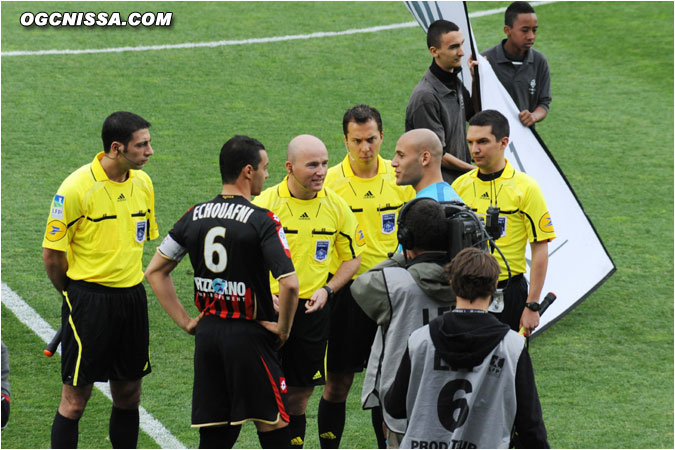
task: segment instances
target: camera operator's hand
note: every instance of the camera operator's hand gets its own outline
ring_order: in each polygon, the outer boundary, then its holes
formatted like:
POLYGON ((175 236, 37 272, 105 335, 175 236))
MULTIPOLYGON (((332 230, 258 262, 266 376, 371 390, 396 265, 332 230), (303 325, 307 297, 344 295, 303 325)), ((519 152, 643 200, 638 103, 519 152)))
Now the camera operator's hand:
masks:
POLYGON ((521 316, 520 323, 520 328, 525 330, 524 336, 529 337, 534 330, 539 324, 540 318, 539 312, 533 311, 526 307, 523 312, 521 316))

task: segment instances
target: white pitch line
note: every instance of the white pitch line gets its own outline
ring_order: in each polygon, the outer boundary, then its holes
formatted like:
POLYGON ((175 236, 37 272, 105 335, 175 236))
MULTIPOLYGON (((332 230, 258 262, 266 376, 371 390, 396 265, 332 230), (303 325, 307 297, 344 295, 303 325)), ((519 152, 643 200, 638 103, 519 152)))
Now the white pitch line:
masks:
MULTIPOLYGON (((55 330, 29 305, 3 281, 1 288, 1 301, 6 306, 15 314, 17 318, 37 335, 47 344, 55 334, 55 330)), ((140 428, 152 438, 163 448, 172 449, 180 449, 187 448, 177 438, 146 410, 139 406, 140 428)), ((107 383, 95 383, 95 386, 107 397, 112 400, 111 394, 107 383)), ((57 351, 60 355, 61 351, 60 345, 57 351)))
MULTIPOLYGON (((301 40, 378 32, 396 29, 410 28, 419 26, 417 22, 402 23, 358 29, 352 29, 335 32, 318 32, 307 34, 291 35, 263 38, 256 38, 240 40, 224 40, 218 41, 162 45, 92 49, 82 49, 78 50, 64 49, 39 50, 35 51, 10 51, 0 53, 1 57, 23 56, 68 55, 131 52, 152 51, 197 48, 209 48, 226 46, 259 44, 297 40, 301 40)), ((487 16, 504 12, 506 7, 469 13, 470 18, 487 16)), ((531 5, 536 6, 545 4, 554 3, 559 0, 532 2, 531 5)))

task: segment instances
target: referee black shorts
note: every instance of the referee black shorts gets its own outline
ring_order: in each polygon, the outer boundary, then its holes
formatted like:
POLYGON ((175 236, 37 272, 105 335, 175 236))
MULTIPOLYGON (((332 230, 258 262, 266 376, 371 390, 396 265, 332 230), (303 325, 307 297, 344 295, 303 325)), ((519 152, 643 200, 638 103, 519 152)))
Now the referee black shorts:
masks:
POLYGON ((329 327, 329 309, 327 305, 322 309, 309 314, 305 313, 307 299, 299 299, 290 336, 280 351, 283 370, 289 386, 296 387, 307 387, 325 384, 325 365, 326 349, 329 327))
POLYGON ((127 288, 112 288, 93 283, 73 280, 69 283, 62 307, 62 379, 64 384, 75 386, 87 385, 97 381, 120 380, 130 381, 139 379, 151 372, 149 357, 149 337, 147 300, 145 290, 142 284, 127 288))
POLYGON ((523 274, 519 274, 512 277, 507 286, 506 280, 498 283, 498 288, 502 289, 507 288, 504 292, 504 310, 500 313, 493 313, 500 321, 508 325, 513 331, 519 331, 520 327, 520 321, 528 295, 528 283, 523 274))
POLYGON ((204 316, 196 327, 194 363, 194 377, 192 411, 192 427, 236 425, 251 421, 275 424, 282 420, 286 422, 290 421, 286 408, 287 385, 274 349, 277 337, 256 322, 240 319, 224 319, 213 316, 204 316))
POLYGON ((353 281, 349 281, 346 285, 336 292, 330 303, 331 310, 330 315, 330 329, 328 341, 327 360, 327 371, 334 373, 350 373, 361 372, 367 365, 371 347, 377 330, 377 324, 367 316, 355 301, 351 294, 350 287, 353 281))

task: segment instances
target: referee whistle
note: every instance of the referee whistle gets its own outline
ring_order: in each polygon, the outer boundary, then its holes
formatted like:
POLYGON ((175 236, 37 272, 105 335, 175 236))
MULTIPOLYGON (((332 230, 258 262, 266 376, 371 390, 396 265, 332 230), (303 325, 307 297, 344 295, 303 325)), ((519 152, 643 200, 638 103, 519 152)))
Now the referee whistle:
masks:
MULTIPOLYGON (((555 293, 553 292, 548 292, 544 299, 542 300, 540 304, 540 308, 539 312, 540 316, 544 313, 549 306, 555 301, 557 297, 555 293)), ((525 334, 525 328, 521 327, 518 333, 524 336, 525 334)))

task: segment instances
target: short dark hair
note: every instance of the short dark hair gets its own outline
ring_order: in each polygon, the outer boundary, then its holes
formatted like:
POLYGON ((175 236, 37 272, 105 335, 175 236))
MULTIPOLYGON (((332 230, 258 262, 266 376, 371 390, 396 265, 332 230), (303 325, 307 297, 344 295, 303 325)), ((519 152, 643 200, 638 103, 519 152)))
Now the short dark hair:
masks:
POLYGON ((477 298, 482 298, 491 296, 495 291, 500 272, 500 268, 498 263, 494 257, 488 252, 472 247, 468 247, 459 252, 450 263, 445 266, 446 272, 450 281, 450 285, 455 295, 473 302, 477 298))
POLYGON ((221 177, 223 184, 232 184, 237 180, 243 168, 250 164, 256 170, 258 170, 258 166, 262 159, 260 151, 265 149, 264 145, 259 141, 248 136, 236 135, 228 140, 221 149, 219 157, 221 177))
POLYGON ((445 20, 437 20, 430 25, 427 32, 427 44, 428 48, 434 47, 438 48, 441 43, 441 36, 446 33, 455 31, 459 31, 459 27, 455 23, 445 20))
POLYGON ((101 134, 105 153, 109 152, 112 144, 115 141, 122 143, 125 147, 132 138, 133 133, 141 129, 149 128, 151 124, 141 117, 133 113, 124 111, 118 111, 108 116, 103 123, 101 134))
POLYGON ((347 110, 343 117, 343 132, 346 137, 348 133, 348 125, 350 122, 354 122, 358 124, 364 124, 373 119, 377 124, 379 132, 382 133, 382 120, 379 112, 376 108, 363 104, 359 104, 347 110))
POLYGON ((508 120, 503 114, 495 110, 484 110, 474 115, 469 121, 469 126, 492 126, 492 133, 498 142, 500 140, 504 137, 509 137, 510 131, 508 120))
POLYGON ((447 224, 443 207, 436 200, 429 198, 414 199, 414 203, 409 205, 401 222, 408 230, 412 237, 414 243, 413 248, 417 250, 428 251, 448 251, 448 231, 447 224))
POLYGON ((519 14, 526 14, 535 13, 534 9, 528 2, 522 1, 515 1, 508 6, 505 12, 505 26, 513 27, 514 22, 516 21, 519 14))

